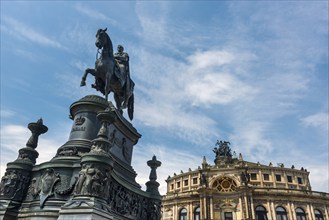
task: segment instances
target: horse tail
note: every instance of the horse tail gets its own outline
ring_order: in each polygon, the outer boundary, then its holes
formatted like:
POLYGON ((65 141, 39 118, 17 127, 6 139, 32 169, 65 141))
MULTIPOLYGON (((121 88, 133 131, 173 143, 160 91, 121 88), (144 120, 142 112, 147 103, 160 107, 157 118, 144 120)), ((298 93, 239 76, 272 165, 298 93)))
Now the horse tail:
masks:
POLYGON ((128 104, 128 115, 131 121, 133 120, 134 106, 134 94, 132 93, 133 94, 129 97, 128 104))

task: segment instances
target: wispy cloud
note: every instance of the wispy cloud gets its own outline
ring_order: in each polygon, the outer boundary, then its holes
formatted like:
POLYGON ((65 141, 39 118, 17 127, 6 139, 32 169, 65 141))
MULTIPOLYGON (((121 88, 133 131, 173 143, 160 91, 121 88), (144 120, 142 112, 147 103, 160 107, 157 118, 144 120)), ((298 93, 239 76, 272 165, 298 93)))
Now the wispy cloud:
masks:
MULTIPOLYGON (((137 11, 142 28, 141 36, 145 42, 151 44, 160 41, 153 48, 161 48, 165 50, 155 55, 152 51, 138 50, 138 63, 134 65, 136 76, 142 85, 138 89, 141 99, 141 106, 137 108, 138 119, 148 126, 163 129, 192 144, 217 138, 221 134, 217 126, 223 119, 232 129, 227 136, 235 144, 237 151, 245 152, 245 156, 252 161, 258 161, 267 158, 281 160, 277 155, 287 147, 291 147, 292 143, 288 142, 287 129, 277 129, 277 123, 283 123, 284 118, 288 117, 292 120, 302 114, 301 103, 313 95, 311 86, 313 78, 314 66, 320 63, 325 53, 319 42, 322 35, 313 35, 300 25, 300 18, 308 23, 317 23, 322 19, 318 17, 311 22, 302 16, 302 7, 296 12, 274 10, 261 3, 250 19, 243 16, 250 16, 242 5, 232 7, 233 19, 229 30, 225 33, 225 37, 211 38, 211 45, 206 41, 199 42, 195 34, 186 36, 181 32, 174 32, 175 27, 180 26, 179 22, 172 24, 167 16, 168 9, 163 13, 158 13, 156 18, 148 13, 148 8, 141 4, 137 11), (192 45, 189 49, 196 45, 202 46, 204 50, 193 50, 186 54, 176 53, 182 45, 181 41, 185 36, 192 45), (183 129, 189 136, 179 135, 179 129, 183 129), (202 135, 204 131, 214 131, 208 136, 202 135), (179 54, 177 59, 169 57, 174 54, 179 54), (193 122, 199 125, 199 130, 193 126, 193 122), (219 113, 208 109, 221 109, 219 113), (166 51, 172 49, 170 55, 166 55, 166 51), (279 147, 277 138, 282 141, 279 147), (193 136, 201 139, 186 138, 193 136)), ((302 119, 304 125, 311 126, 325 127, 326 116, 322 114, 302 119)), ((192 30, 188 33, 199 33, 197 29, 202 27, 195 25, 187 25, 192 30)), ((296 158, 292 152, 288 158, 296 158)), ((314 160, 308 163, 314 165, 314 160)), ((279 3, 274 7, 281 7, 279 3)))
POLYGON ((82 87, 80 87, 80 83, 82 78, 83 72, 82 70, 85 65, 79 61, 74 61, 76 62, 72 62, 72 64, 75 68, 79 68, 81 70, 81 74, 79 75, 69 72, 64 72, 58 73, 57 72, 56 77, 59 81, 61 85, 55 88, 56 90, 57 95, 68 98, 71 100, 77 100, 87 95, 93 94, 97 95, 101 95, 99 91, 98 93, 95 89, 92 89, 90 84, 94 83, 94 77, 91 75, 89 75, 86 82, 86 86, 82 87))
MULTIPOLYGON (((1 164, 0 176, 3 177, 5 170, 5 164, 14 161, 18 156, 18 150, 26 146, 26 144, 31 135, 31 133, 28 128, 20 125, 9 124, 5 125, 2 125, 1 128, 0 154, 1 164)), ((63 134, 52 135, 51 137, 47 136, 47 133, 40 136, 39 139, 38 146, 36 149, 40 155, 37 159, 37 164, 39 164, 48 161, 53 157, 54 157, 56 153, 58 148, 64 143, 63 137, 67 136, 68 129, 62 129, 63 134)), ((63 123, 61 127, 64 127, 63 123)))
POLYGON ((15 115, 15 111, 10 110, 6 109, 1 109, 0 112, 1 118, 9 118, 15 115))
POLYGON ((319 113, 313 114, 301 119, 302 123, 306 126, 320 128, 320 129, 326 131, 324 132, 328 132, 329 121, 329 117, 328 112, 321 112, 319 113))
POLYGON ((208 51, 198 51, 195 53, 188 56, 187 59, 192 66, 197 70, 202 71, 202 68, 208 68, 217 67, 221 66, 225 64, 231 63, 234 59, 235 58, 233 54, 226 51, 210 50, 208 51))
POLYGON ((56 48, 61 49, 65 49, 65 47, 60 43, 54 40, 43 34, 38 32, 32 28, 25 24, 11 17, 7 16, 2 16, 2 20, 3 18, 2 29, 15 37, 29 41, 44 46, 56 48))
POLYGON ((176 60, 165 55, 153 54, 149 51, 136 49, 139 53, 137 63, 132 66, 138 67, 134 71, 133 77, 137 78, 139 82, 137 93, 139 99, 136 109, 137 115, 136 119, 142 121, 145 125, 165 129, 185 140, 194 143, 202 143, 205 139, 214 138, 219 135, 218 124, 215 119, 219 116, 214 114, 212 119, 205 112, 215 106, 228 105, 237 102, 252 99, 257 90, 243 81, 239 75, 235 73, 235 68, 250 59, 255 59, 252 54, 248 55, 219 50, 201 51, 197 51, 188 56, 186 59, 176 60), (213 60, 209 63, 207 60, 213 60))
POLYGON ((98 11, 94 9, 81 4, 76 4, 74 8, 76 10, 84 15, 88 16, 88 17, 93 19, 98 20, 109 22, 110 25, 113 26, 117 26, 118 22, 113 19, 98 11))

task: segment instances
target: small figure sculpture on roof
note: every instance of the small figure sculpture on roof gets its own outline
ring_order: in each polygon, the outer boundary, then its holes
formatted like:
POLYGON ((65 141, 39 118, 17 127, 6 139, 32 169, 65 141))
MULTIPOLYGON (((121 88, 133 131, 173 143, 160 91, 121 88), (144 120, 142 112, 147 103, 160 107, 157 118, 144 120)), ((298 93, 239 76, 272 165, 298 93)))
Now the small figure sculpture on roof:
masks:
POLYGON ((226 141, 219 141, 217 140, 216 146, 219 146, 217 147, 219 148, 215 147, 213 150, 213 151, 216 155, 216 158, 220 156, 227 157, 232 157, 232 155, 230 147, 227 145, 230 145, 230 142, 226 141))

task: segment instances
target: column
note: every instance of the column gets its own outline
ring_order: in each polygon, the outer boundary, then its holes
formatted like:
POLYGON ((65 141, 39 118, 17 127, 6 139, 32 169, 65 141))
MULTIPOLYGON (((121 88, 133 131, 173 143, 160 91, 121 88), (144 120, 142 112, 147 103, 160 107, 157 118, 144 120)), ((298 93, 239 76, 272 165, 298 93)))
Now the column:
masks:
POLYGON ((263 176, 261 170, 259 170, 259 175, 261 186, 261 187, 265 187, 264 186, 263 176))
POLYGON ((192 186, 191 181, 191 174, 189 174, 188 179, 188 184, 189 182, 188 187, 189 191, 191 191, 191 184, 192 186))
POLYGON ((246 214, 245 218, 249 218, 249 210, 248 206, 249 206, 247 199, 247 197, 248 196, 244 195, 244 199, 245 205, 246 214))
POLYGON ((177 220, 177 214, 178 216, 177 209, 177 204, 178 203, 174 204, 173 209, 173 220, 177 220))
POLYGON ((324 204, 324 208, 325 212, 324 215, 324 219, 329 219, 328 207, 325 205, 324 204))
POLYGON ((214 215, 213 202, 213 197, 210 197, 210 205, 209 203, 210 207, 210 215, 211 219, 214 219, 214 215))
POLYGON ((251 207, 251 213, 252 219, 255 219, 255 213, 253 199, 252 195, 250 195, 250 201, 251 205, 250 203, 251 207))
POLYGON ((313 206, 311 202, 310 204, 310 209, 312 214, 312 218, 315 219, 314 207, 313 206))
POLYGON ((241 218, 244 219, 245 218, 243 210, 242 200, 240 196, 239 198, 240 210, 241 214, 241 218))
POLYGON ((291 204, 292 208, 293 209, 291 209, 293 214, 292 217, 293 220, 296 220, 295 209, 294 203, 292 202, 291 204))
POLYGON ((288 212, 289 216, 289 219, 293 219, 292 214, 293 213, 294 213, 293 209, 291 207, 291 202, 288 202, 288 210, 289 214, 288 212))
POLYGON ((276 219, 276 210, 274 204, 274 203, 275 202, 271 201, 271 206, 274 214, 274 218, 272 219, 276 219))
POLYGON ((276 188, 276 180, 275 175, 273 171, 271 171, 271 174, 273 183, 273 187, 276 188))
POLYGON ((306 215, 308 220, 312 220, 314 219, 313 215, 314 217, 312 210, 311 211, 310 206, 311 205, 307 204, 307 211, 306 215))
POLYGON ((267 205, 269 210, 268 214, 269 212, 269 214, 268 218, 271 219, 275 219, 274 211, 271 206, 269 201, 267 201, 267 205))
POLYGON ((201 192, 200 199, 200 219, 205 219, 204 214, 205 210, 204 212, 204 206, 203 195, 201 192))

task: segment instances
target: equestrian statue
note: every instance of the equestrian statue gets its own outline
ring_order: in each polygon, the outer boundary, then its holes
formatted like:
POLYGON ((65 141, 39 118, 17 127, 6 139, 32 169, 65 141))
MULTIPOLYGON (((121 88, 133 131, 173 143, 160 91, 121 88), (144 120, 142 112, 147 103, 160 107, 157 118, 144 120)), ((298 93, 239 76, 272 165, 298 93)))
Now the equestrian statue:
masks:
POLYGON ((112 42, 109 36, 106 32, 107 28, 103 29, 99 29, 96 34, 96 40, 95 44, 98 49, 95 65, 95 69, 88 68, 86 69, 82 78, 80 86, 85 86, 88 73, 92 74, 95 78, 95 83, 90 86, 105 95, 105 99, 108 100, 108 94, 113 91, 114 95, 114 100, 115 100, 117 109, 122 113, 122 110, 126 108, 128 109, 128 115, 131 121, 133 119, 134 103, 134 95, 133 91, 135 83, 130 79, 129 62, 129 56, 124 50, 123 46, 118 45, 118 51, 113 55, 113 47, 112 42), (99 58, 98 57, 99 50, 101 50, 101 54, 99 58))

